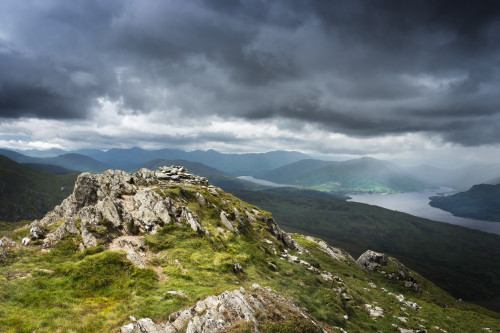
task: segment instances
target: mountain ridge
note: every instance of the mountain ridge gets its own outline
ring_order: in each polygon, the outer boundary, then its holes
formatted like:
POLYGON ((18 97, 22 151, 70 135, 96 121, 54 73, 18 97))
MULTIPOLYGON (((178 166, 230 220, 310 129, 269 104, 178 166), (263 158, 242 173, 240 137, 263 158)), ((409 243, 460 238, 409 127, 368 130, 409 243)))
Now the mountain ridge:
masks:
POLYGON ((154 171, 142 169, 133 174, 109 170, 102 174, 84 173, 78 176, 73 193, 42 219, 11 233, 12 240, 3 237, 0 246, 0 273, 9 275, 9 279, 0 279, 0 326, 15 331, 37 331, 44 332, 78 330, 89 332, 113 331, 130 332, 155 332, 159 329, 170 332, 211 332, 223 330, 231 332, 298 332, 393 331, 408 332, 423 329, 439 332, 458 332, 477 331, 486 327, 495 330, 500 328, 500 315, 454 299, 418 274, 391 257, 369 250, 355 261, 347 252, 329 245, 320 239, 283 232, 270 214, 209 184, 206 179, 191 174, 181 167, 171 166, 154 171), (18 320, 20 311, 28 320, 18 320))

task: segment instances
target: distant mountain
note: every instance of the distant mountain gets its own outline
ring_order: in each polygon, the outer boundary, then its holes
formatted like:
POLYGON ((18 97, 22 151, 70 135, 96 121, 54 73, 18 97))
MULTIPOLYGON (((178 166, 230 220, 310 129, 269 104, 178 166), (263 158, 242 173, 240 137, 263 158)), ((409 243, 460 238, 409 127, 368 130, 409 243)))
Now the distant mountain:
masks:
POLYGON ((38 171, 28 167, 21 165, 10 159, 4 156, 0 155, 0 220, 15 221, 19 220, 40 218, 71 193, 77 176, 76 174, 64 175, 57 175, 38 171))
POLYGON ((473 186, 467 192, 462 192, 447 196, 439 196, 431 197, 430 205, 450 212, 457 216, 500 222, 500 184, 495 185, 483 184, 473 186))
POLYGON ((44 150, 33 149, 29 150, 22 150, 24 151, 18 150, 14 150, 17 152, 24 155, 31 157, 37 157, 41 158, 50 157, 55 157, 69 153, 70 152, 61 149, 53 148, 52 149, 44 150))
POLYGON ((54 157, 41 159, 47 164, 52 164, 60 166, 69 169, 76 170, 84 172, 101 172, 113 168, 110 165, 103 163, 92 158, 84 155, 74 153, 70 153, 54 157))
POLYGON ((331 161, 309 160, 304 160, 284 166, 268 172, 259 173, 257 177, 270 181, 278 183, 300 186, 312 189, 320 190, 344 192, 377 192, 381 193, 386 192, 400 192, 419 191, 431 187, 430 185, 415 179, 402 171, 401 168, 389 162, 378 160, 373 158, 363 157, 363 158, 339 162, 331 161))
POLYGON ((0 155, 2 155, 18 163, 39 163, 41 159, 31 157, 11 150, 4 149, 0 149, 0 155))
POLYGON ((78 173, 77 171, 68 169, 60 166, 48 164, 30 163, 23 163, 21 164, 30 168, 43 172, 57 174, 61 175, 65 175, 74 173, 78 173))
POLYGON ((202 163, 208 166, 215 168, 231 175, 239 176, 252 174, 256 172, 270 170, 294 162, 307 158, 309 156, 299 152, 287 151, 274 151, 265 153, 243 154, 227 154, 218 152, 214 150, 203 151, 199 150, 188 152, 176 149, 146 150, 136 147, 128 149, 111 149, 105 152, 94 150, 83 150, 77 151, 77 153, 84 154, 104 163, 119 168, 131 169, 136 168, 141 165, 155 159, 182 160, 202 163))
POLYGON ((111 166, 84 155, 74 153, 70 153, 54 157, 33 157, 24 155, 10 150, 0 149, 0 155, 6 156, 18 163, 41 164, 49 164, 80 172, 102 172, 113 167, 111 166))

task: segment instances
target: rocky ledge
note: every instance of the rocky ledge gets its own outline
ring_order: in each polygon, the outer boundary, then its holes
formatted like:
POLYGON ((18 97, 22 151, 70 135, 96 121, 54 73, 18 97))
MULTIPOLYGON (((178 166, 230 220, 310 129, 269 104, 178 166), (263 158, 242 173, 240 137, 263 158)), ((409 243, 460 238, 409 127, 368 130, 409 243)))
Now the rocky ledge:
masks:
POLYGON ((254 283, 250 292, 242 288, 236 290, 224 292, 217 296, 210 296, 203 300, 197 302, 193 307, 170 314, 168 322, 155 324, 150 318, 136 320, 131 316, 131 323, 122 327, 119 333, 175 333, 179 332, 194 333, 204 332, 202 333, 225 332, 231 329, 239 328, 246 332, 260 332, 259 328, 266 327, 266 323, 271 324, 273 322, 294 320, 302 323, 308 328, 308 332, 327 332, 306 314, 306 310, 300 308, 292 303, 287 299, 277 295, 268 288, 262 288, 254 283))

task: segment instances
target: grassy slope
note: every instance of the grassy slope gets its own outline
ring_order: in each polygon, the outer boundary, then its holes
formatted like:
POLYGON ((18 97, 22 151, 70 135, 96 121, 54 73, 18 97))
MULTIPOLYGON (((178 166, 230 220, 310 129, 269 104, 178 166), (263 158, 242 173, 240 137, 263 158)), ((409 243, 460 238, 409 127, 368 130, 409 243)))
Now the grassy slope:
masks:
MULTIPOLYGON (((389 280, 376 273, 370 273, 348 262, 332 260, 313 243, 299 236, 294 236, 312 254, 291 253, 321 269, 341 277, 345 283, 323 281, 317 274, 306 269, 303 265, 282 260, 273 250, 283 250, 281 243, 270 236, 266 224, 262 222, 256 222, 240 236, 232 234, 216 243, 186 227, 168 226, 155 235, 146 236, 146 244, 157 254, 150 264, 166 274, 167 280, 159 281, 152 269, 133 268, 122 252, 102 252, 102 247, 79 252, 76 245, 79 239, 68 238, 58 244, 50 253, 41 251, 36 244, 25 248, 0 261, 0 331, 5 332, 104 332, 113 331, 129 321, 128 316, 149 317, 155 320, 167 320, 170 312, 191 306, 198 299, 242 286, 248 288, 255 282, 290 296, 295 301, 309 309, 309 313, 325 324, 340 326, 351 332, 397 332, 396 326, 415 329, 420 323, 429 328, 428 332, 440 332, 430 327, 436 325, 450 332, 478 332, 484 327, 500 330, 500 315, 466 303, 456 301, 434 285, 415 275, 425 292, 421 294, 404 288, 399 281, 389 280), (394 294, 404 293, 406 299, 417 302, 423 309, 416 311, 402 309, 394 294), (367 313, 364 304, 376 304, 384 309, 385 317, 374 320, 367 313), (235 260, 245 269, 245 274, 235 274, 231 268, 235 260), (187 295, 187 299, 167 294, 168 290, 183 290, 187 295), (407 324, 395 317, 408 317, 407 324), (350 300, 345 300, 341 293, 349 294, 350 300), (342 317, 346 314, 350 317, 347 321, 342 317), (368 286, 373 281, 378 287, 368 286)), ((217 227, 221 226, 217 213, 212 206, 201 207, 194 198, 195 190, 209 197, 205 190, 186 187, 184 199, 189 201, 188 206, 200 216, 203 226, 213 235, 217 235, 217 227)), ((231 211, 233 207, 246 204, 227 194, 212 198, 211 201, 224 210, 231 211)), ((183 195, 177 188, 167 189, 162 193, 173 198, 183 195)), ((12 237, 16 239, 23 237, 26 230, 16 232, 12 237)), ((397 271, 398 267, 386 266, 386 272, 397 271)), ((277 327, 291 327, 286 323, 275 323, 277 327)))
POLYGON ((76 174, 64 175, 58 175, 47 173, 37 171, 19 164, 0 154, 0 220, 15 221, 25 219, 31 219, 40 218, 44 215, 71 193, 77 176, 76 174), (64 187, 63 191, 60 190, 64 187))
POLYGON ((232 191, 236 196, 271 212, 281 226, 288 231, 304 233, 323 238, 331 244, 344 248, 356 257, 368 249, 390 254, 431 280, 455 296, 475 302, 496 310, 500 312, 500 246, 500 236, 494 235, 415 217, 410 215, 364 204, 321 198, 299 197, 290 197, 245 191, 232 191))
POLYGON ((500 184, 496 185, 480 184, 482 185, 476 185, 467 191, 447 196, 436 196, 431 198, 430 205, 450 212, 455 215, 458 216, 473 218, 500 222, 500 184))

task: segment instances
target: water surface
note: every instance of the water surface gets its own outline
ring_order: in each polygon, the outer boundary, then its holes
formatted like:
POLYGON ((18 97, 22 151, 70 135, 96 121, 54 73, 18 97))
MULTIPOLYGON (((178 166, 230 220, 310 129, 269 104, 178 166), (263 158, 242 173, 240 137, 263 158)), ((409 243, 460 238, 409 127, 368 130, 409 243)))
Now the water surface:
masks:
POLYGON ((429 205, 429 197, 437 195, 437 193, 452 192, 453 190, 449 188, 441 188, 438 190, 428 190, 421 192, 414 192, 395 194, 372 194, 350 195, 351 201, 374 205, 393 210, 402 212, 436 221, 449 223, 500 235, 500 222, 495 222, 458 217, 446 211, 433 207, 429 205))

